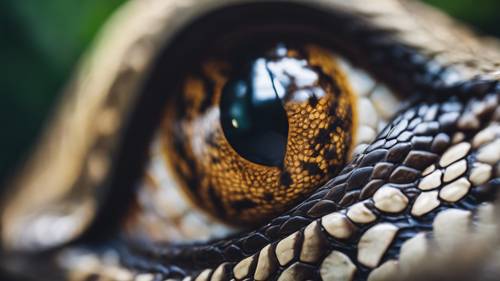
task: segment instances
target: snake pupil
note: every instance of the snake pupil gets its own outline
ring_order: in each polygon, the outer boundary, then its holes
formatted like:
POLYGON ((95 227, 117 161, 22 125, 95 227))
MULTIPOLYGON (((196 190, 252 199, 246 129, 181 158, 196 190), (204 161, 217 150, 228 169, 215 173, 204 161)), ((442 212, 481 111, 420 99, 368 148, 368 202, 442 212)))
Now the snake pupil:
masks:
POLYGON ((283 88, 277 86, 271 71, 267 68, 267 61, 261 57, 248 64, 241 73, 237 73, 223 88, 220 102, 221 118, 221 124, 226 138, 233 148, 244 158, 255 163, 270 166, 281 166, 285 156, 288 133, 288 119, 281 99, 283 92, 278 90, 283 88))

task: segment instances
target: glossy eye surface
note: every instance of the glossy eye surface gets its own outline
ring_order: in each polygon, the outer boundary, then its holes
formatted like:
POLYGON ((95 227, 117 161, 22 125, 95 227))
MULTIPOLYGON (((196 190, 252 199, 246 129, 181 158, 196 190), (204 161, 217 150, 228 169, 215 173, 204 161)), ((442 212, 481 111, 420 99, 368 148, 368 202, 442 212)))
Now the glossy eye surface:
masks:
POLYGON ((287 42, 266 45, 245 50, 206 56, 186 74, 166 106, 162 125, 151 148, 149 166, 137 197, 137 207, 126 220, 127 233, 144 235, 154 240, 183 241, 227 236, 235 230, 259 224, 287 210, 337 174, 349 159, 375 138, 376 134, 394 114, 400 104, 395 95, 364 72, 353 67, 334 52, 315 44, 296 44, 287 42))

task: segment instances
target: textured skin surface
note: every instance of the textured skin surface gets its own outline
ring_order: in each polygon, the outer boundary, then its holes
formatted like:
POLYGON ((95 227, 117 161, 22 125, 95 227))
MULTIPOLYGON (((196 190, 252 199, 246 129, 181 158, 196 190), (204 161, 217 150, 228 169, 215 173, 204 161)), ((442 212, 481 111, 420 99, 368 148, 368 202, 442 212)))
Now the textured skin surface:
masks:
POLYGON ((93 267, 89 270, 77 263, 67 269, 70 276, 79 271, 91 276, 116 279, 120 276, 147 280, 191 277, 200 280, 236 278, 294 280, 337 278, 332 280, 361 280, 383 276, 399 260, 400 271, 409 264, 409 271, 416 266, 405 257, 417 255, 417 249, 426 249, 412 245, 431 245, 430 239, 439 245, 455 245, 442 237, 453 237, 473 221, 482 219, 478 209, 479 203, 492 201, 499 184, 499 135, 497 127, 500 120, 499 101, 498 51, 494 47, 457 28, 446 18, 417 4, 397 1, 378 1, 372 4, 361 1, 317 1, 344 23, 336 36, 348 42, 356 42, 358 47, 348 48, 339 43, 338 48, 349 58, 370 70, 378 69, 377 76, 407 97, 411 104, 399 114, 364 152, 347 165, 339 175, 317 190, 299 205, 257 229, 232 238, 198 245, 148 245, 119 240, 109 247, 120 252, 119 271, 110 270, 111 266, 93 267), (421 206, 436 206, 429 210, 417 208, 420 195, 432 191, 421 206), (424 179, 437 171, 443 173, 424 184, 424 179), (275 249, 291 249, 287 255, 275 249), (339 272, 335 277, 328 276, 332 272, 339 272), (364 54, 360 50, 371 50, 364 54), (445 228, 443 221, 449 222, 445 228))
MULTIPOLYGON (((439 103, 433 102, 420 102, 400 114, 389 127, 380 134, 377 139, 366 151, 351 162, 335 179, 316 191, 313 195, 291 211, 274 219, 266 226, 237 238, 214 243, 206 246, 176 248, 172 249, 155 247, 146 251, 152 260, 167 261, 161 264, 176 264, 180 267, 186 264, 194 264, 214 268, 225 260, 231 264, 253 255, 270 243, 274 248, 281 238, 298 231, 300 239, 293 247, 295 253, 286 266, 276 266, 269 277, 279 277, 291 264, 300 268, 301 274, 305 274, 305 279, 319 279, 319 267, 325 256, 333 250, 341 251, 350 257, 358 268, 356 278, 365 279, 369 271, 380 263, 370 266, 356 262, 357 250, 353 247, 368 228, 381 223, 388 223, 400 229, 393 244, 383 256, 382 261, 398 258, 401 245, 405 240, 419 232, 432 230, 432 224, 436 215, 445 209, 452 208, 467 210, 475 210, 479 203, 491 200, 492 193, 498 186, 497 173, 492 174, 485 183, 474 187, 455 203, 440 199, 440 205, 423 216, 412 215, 410 206, 422 192, 418 185, 422 178, 422 171, 433 164, 439 166, 439 156, 449 148, 456 133, 462 132, 466 135, 461 142, 470 143, 479 130, 485 128, 491 122, 498 122, 498 117, 492 118, 498 105, 498 93, 491 93, 463 104, 454 97, 439 103), (362 202, 376 217, 368 223, 359 223, 353 222, 354 234, 346 239, 337 239, 318 226, 319 218, 334 212, 342 214, 357 202, 362 202), (398 189, 410 202, 401 209, 384 211, 377 207, 375 194, 381 187, 398 189), (315 257, 302 264, 299 258, 307 239, 305 229, 315 221, 314 234, 320 242, 313 247, 315 257), (468 115, 474 103, 485 107, 477 120, 482 120, 475 129, 461 126, 459 117, 468 115)), ((471 150, 461 157, 471 166, 477 161, 477 150, 471 150)), ((255 270, 256 264, 258 258, 254 256, 249 275, 255 270)), ((433 190, 440 190, 445 185, 440 182, 433 190)), ((142 270, 149 271, 152 269, 147 267, 142 270)), ((499 161, 497 156, 495 164, 499 161)))

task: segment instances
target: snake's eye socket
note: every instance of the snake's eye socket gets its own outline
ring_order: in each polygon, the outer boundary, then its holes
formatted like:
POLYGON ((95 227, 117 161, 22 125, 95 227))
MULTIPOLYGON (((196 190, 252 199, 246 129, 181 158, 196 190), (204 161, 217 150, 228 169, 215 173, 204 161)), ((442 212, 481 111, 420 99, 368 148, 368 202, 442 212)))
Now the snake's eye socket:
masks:
POLYGON ((207 210, 218 218, 234 224, 254 224, 283 211, 332 177, 347 159, 355 129, 354 118, 354 97, 333 56, 326 50, 310 45, 296 47, 288 44, 279 44, 232 58, 208 58, 196 69, 186 77, 181 92, 168 108, 162 140, 165 154, 170 164, 175 170, 181 184, 197 205, 207 210))
POLYGON ((145 178, 138 190, 137 205, 126 220, 127 232, 135 235, 139 232, 154 240, 183 241, 224 236, 235 227, 245 227, 260 224, 292 207, 336 175, 355 154, 373 141, 377 133, 393 115, 400 103, 391 92, 365 72, 354 67, 339 55, 327 48, 314 43, 305 43, 296 40, 224 49, 220 51, 210 51, 196 59, 180 81, 176 91, 164 94, 169 96, 161 126, 151 147, 150 159, 145 178))

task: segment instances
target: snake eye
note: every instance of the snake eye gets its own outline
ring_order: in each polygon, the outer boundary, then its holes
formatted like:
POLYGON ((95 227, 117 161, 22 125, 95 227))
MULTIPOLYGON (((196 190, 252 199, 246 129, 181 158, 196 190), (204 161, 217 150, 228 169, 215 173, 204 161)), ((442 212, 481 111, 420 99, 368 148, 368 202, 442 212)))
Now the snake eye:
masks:
POLYGON ((198 60, 183 77, 175 93, 170 93, 161 127, 152 146, 149 166, 137 197, 139 210, 135 209, 126 221, 127 233, 147 232, 147 237, 162 240, 180 241, 224 236, 238 227, 260 224, 295 205, 333 177, 343 168, 348 160, 374 140, 377 131, 384 127, 400 104, 395 95, 365 72, 354 67, 337 54, 316 44, 303 44, 293 41, 246 47, 225 49, 221 52, 209 52, 198 60))
POLYGON ((197 204, 217 217, 234 224, 259 222, 284 210, 333 176, 347 159, 355 128, 353 117, 354 97, 334 59, 327 51, 315 46, 295 47, 291 45, 280 44, 231 58, 208 58, 186 78, 180 94, 167 110, 163 139, 165 155, 175 169, 179 179, 187 193, 197 204))

